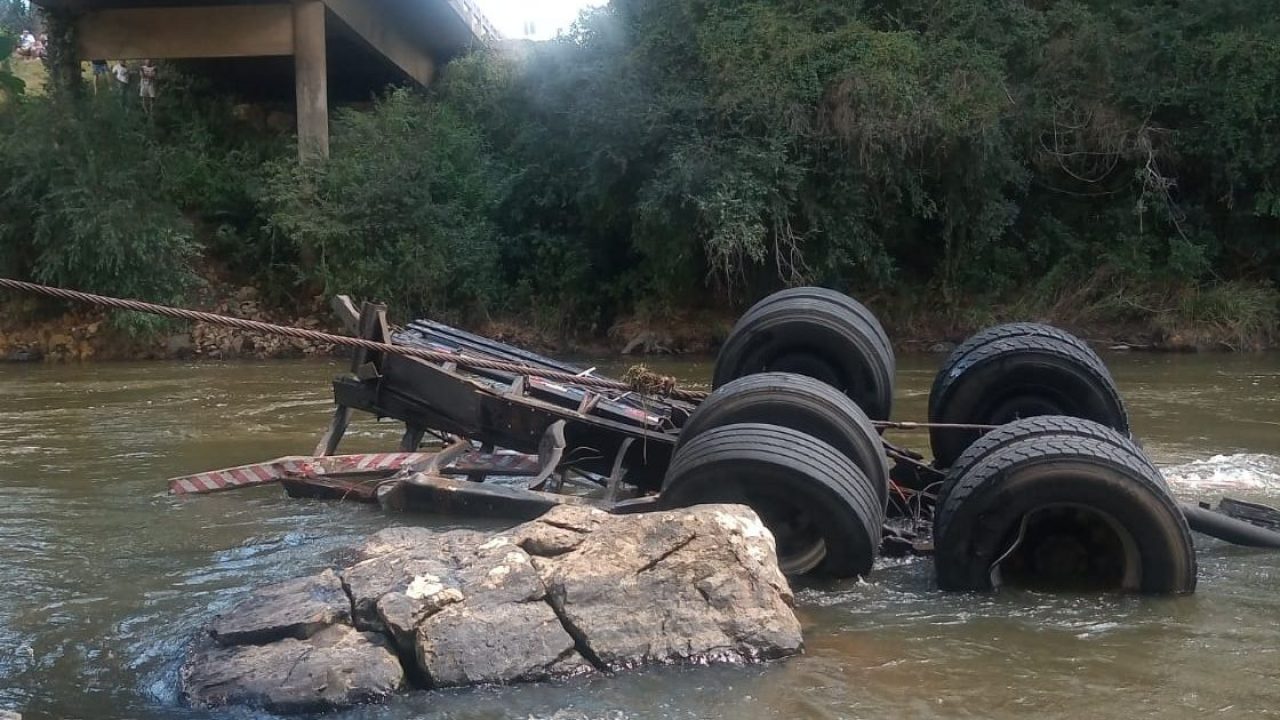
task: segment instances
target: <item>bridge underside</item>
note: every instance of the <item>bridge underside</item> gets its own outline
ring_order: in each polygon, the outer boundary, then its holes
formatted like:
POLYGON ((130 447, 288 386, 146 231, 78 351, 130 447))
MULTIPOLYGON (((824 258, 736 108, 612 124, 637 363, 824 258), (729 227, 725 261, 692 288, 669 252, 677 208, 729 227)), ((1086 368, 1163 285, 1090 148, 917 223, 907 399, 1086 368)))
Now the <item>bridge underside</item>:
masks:
POLYGON ((79 59, 161 59, 194 61, 213 75, 228 77, 249 96, 277 89, 291 73, 297 105, 299 148, 304 157, 328 156, 328 108, 331 72, 341 96, 366 98, 389 83, 408 81, 429 86, 439 64, 474 44, 488 41, 496 33, 468 0, 189 0, 36 0, 43 6, 76 9, 79 59))

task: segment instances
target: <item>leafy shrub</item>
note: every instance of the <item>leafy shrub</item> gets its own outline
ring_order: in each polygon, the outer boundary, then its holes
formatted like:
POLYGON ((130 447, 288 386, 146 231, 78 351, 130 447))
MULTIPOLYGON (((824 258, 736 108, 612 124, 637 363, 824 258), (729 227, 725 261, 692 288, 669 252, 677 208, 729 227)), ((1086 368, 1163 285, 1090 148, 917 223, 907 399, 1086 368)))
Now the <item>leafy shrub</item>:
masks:
POLYGON ((1077 285, 1100 271, 1120 284, 1208 286, 1224 278, 1251 282, 1280 277, 1280 155, 1272 111, 1280 95, 1280 6, 1259 0, 1202 5, 1129 0, 1106 3, 994 3, 984 0, 779 3, 760 0, 618 0, 586 14, 572 32, 549 44, 476 55, 452 66, 436 101, 481 125, 495 155, 515 171, 498 204, 506 278, 541 305, 565 308, 592 326, 620 311, 750 299, 783 284, 818 282, 871 291, 912 287, 953 301, 959 296, 1010 297, 1038 288, 1077 285), (554 269, 572 267, 571 283, 554 269))
POLYGON ((48 99, 36 97, 4 113, 5 132, 0 135, 0 233, 0 245, 7 271, 46 283, 95 292, 169 302, 179 300, 195 283, 193 264, 198 253, 190 224, 175 205, 167 200, 160 182, 164 169, 145 124, 116 103, 106 100, 79 109, 60 106, 48 99))
POLYGON ((273 163, 264 190, 271 230, 295 244, 304 277, 318 279, 329 293, 343 292, 387 301, 400 313, 457 315, 459 308, 481 313, 495 293, 497 243, 491 219, 498 175, 486 154, 477 130, 454 113, 402 89, 383 98, 370 112, 342 111, 335 117, 331 160, 299 166, 293 157, 273 163))
POLYGON ((199 283, 198 264, 208 249, 198 239, 201 235, 250 230, 259 224, 251 179, 262 159, 280 154, 231 125, 218 106, 195 99, 175 76, 150 117, 115 93, 105 93, 74 103, 37 96, 0 108, 0 270, 9 275, 91 292, 165 302, 182 302, 199 283))
POLYGON ((23 93, 25 88, 25 82, 15 74, 11 65, 12 61, 12 54, 18 45, 17 39, 8 33, 0 25, 0 103, 15 98, 23 93))
POLYGON ((340 111, 335 118, 331 161, 299 167, 292 156, 225 121, 227 110, 193 92, 164 92, 154 125, 106 108, 106 120, 26 102, 0 118, 16 129, 16 112, 38 131, 0 138, 0 247, 19 272, 163 295, 189 285, 195 242, 241 275, 269 279, 284 299, 299 286, 383 299, 402 313, 512 313, 563 331, 603 331, 623 314, 664 315, 683 308, 741 304, 783 285, 812 281, 867 295, 922 297, 955 322, 995 315, 992 306, 1162 325, 1181 317, 1236 335, 1267 334, 1280 274, 1280 5, 1270 0, 1179 3, 1154 0, 1023 2, 908 0, 781 2, 770 0, 612 0, 553 42, 486 49, 454 61, 428 94, 394 91, 368 112, 340 111), (172 273, 162 278, 141 262, 150 241, 172 273), (107 207, 102 182, 119 186, 120 204, 107 207), (112 134, 95 146, 90 137, 104 127, 112 134))

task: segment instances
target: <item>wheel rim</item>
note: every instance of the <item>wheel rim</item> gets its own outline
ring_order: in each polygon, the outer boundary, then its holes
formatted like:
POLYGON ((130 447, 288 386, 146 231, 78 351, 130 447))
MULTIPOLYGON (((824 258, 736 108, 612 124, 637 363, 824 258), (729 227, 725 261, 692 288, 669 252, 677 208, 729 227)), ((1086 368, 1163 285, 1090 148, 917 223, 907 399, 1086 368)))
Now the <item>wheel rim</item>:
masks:
POLYGON ((984 414, 985 424, 1001 425, 1025 418, 1047 415, 1071 415, 1064 411, 1064 405, 1059 399, 1045 392, 1024 391, 1005 398, 993 406, 991 410, 984 414))
POLYGON ((1010 586, 1031 589, 1092 591, 1124 590, 1135 591, 1140 589, 1142 580, 1141 556, 1132 534, 1111 515, 1095 507, 1071 503, 1056 503, 1037 507, 1024 514, 1002 553, 989 569, 992 587, 1010 586))
POLYGON ((748 494, 744 503, 753 508, 774 536, 779 566, 785 575, 801 575, 815 570, 826 557, 827 551, 825 539, 818 525, 809 513, 797 505, 773 495, 748 494))

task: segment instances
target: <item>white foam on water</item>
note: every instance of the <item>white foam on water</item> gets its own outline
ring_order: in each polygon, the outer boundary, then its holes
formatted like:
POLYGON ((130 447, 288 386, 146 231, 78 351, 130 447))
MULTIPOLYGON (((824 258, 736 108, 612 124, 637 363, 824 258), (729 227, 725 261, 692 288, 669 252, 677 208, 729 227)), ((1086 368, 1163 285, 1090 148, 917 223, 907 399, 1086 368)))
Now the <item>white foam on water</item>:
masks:
POLYGON ((1210 458, 1162 468, 1162 473, 1175 491, 1193 490, 1200 491, 1247 491, 1251 494, 1261 494, 1271 496, 1280 496, 1280 457, 1263 454, 1232 454, 1228 455, 1216 455, 1210 458))

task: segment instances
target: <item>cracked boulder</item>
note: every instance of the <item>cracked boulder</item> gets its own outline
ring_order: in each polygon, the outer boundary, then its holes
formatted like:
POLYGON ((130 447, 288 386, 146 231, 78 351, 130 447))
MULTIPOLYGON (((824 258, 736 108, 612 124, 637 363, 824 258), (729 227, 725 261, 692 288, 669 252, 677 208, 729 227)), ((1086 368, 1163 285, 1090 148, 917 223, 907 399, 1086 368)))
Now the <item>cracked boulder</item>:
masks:
POLYGON ((399 661, 382 635, 360 632, 346 625, 333 625, 304 640, 288 638, 263 645, 239 645, 224 647, 212 643, 195 653, 184 667, 181 676, 184 696, 193 707, 208 708, 229 705, 251 705, 279 714, 316 712, 344 708, 355 704, 380 700, 403 689, 404 673, 399 661))
POLYGON ((545 587, 529 555, 506 536, 496 536, 462 558, 457 572, 459 601, 433 614, 425 615, 417 627, 415 653, 418 664, 433 685, 441 687, 489 683, 529 681, 590 672, 593 668, 578 652, 574 640, 547 601, 545 587))
MULTIPOLYGON (((753 511, 743 506, 710 505, 678 511, 617 516, 608 515, 570 551, 536 559, 551 604, 585 656, 603 669, 614 671, 647 663, 727 661, 745 661, 783 657, 797 653, 803 647, 800 624, 792 611, 793 595, 777 564, 773 538, 753 511)), ((537 522, 564 527, 578 509, 557 508, 537 522)))
POLYGON ((777 564, 773 538, 753 511, 743 506, 715 505, 659 513, 612 515, 588 507, 565 505, 501 534, 396 527, 371 536, 347 568, 266 588, 217 619, 183 670, 184 693, 193 705, 252 704, 277 712, 311 711, 382 698, 410 683, 426 688, 532 681, 597 672, 612 672, 649 663, 742 662, 783 657, 800 652, 802 640, 791 591, 777 564))
POLYGON ((404 595, 413 602, 390 608, 412 618, 422 601, 431 599, 425 590, 437 587, 441 590, 459 586, 454 575, 461 564, 460 555, 484 543, 488 538, 485 534, 466 530, 435 532, 425 528, 391 528, 372 535, 358 551, 358 561, 341 572, 342 581, 352 601, 354 625, 360 630, 396 633, 396 628, 389 628, 379 606, 380 600, 390 594, 404 595))
POLYGON ((211 624, 209 632, 213 639, 221 645, 263 644, 287 638, 307 639, 326 627, 339 623, 350 623, 351 605, 338 576, 330 569, 316 576, 293 579, 257 590, 229 612, 217 617, 211 624))

